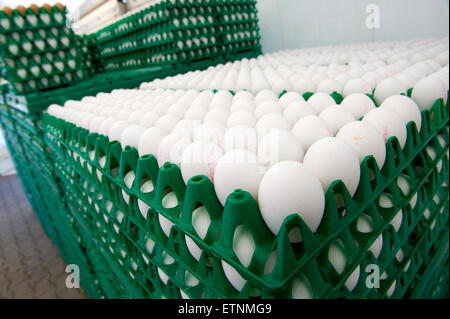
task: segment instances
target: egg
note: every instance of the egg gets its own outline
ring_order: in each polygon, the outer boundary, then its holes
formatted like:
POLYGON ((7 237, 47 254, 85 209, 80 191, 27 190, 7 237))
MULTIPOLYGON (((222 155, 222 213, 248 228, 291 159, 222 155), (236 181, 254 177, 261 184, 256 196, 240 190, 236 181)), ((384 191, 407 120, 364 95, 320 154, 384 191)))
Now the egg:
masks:
POLYGON ((223 152, 221 148, 214 143, 201 141, 196 141, 185 147, 181 160, 180 167, 183 179, 186 184, 188 183, 189 179, 197 175, 203 175, 209 178, 214 183, 216 165, 218 161, 222 156, 223 152))
POLYGON ((358 156, 360 163, 363 161, 366 156, 373 155, 380 170, 383 166, 385 161, 386 153, 385 142, 381 133, 376 129, 367 123, 360 121, 354 121, 343 126, 336 135, 336 138, 340 139, 348 144, 358 156))
POLYGON ((375 104, 370 97, 365 94, 361 93, 353 93, 344 98, 341 103, 340 106, 346 109, 352 113, 355 119, 359 119, 371 110, 376 108, 375 104))
POLYGON ((139 141, 141 136, 144 132, 146 128, 140 125, 134 124, 136 125, 129 125, 122 133, 120 141, 123 148, 128 145, 135 148, 138 148, 139 141))
MULTIPOLYGON (((357 222, 357 230, 362 233, 368 233, 373 231, 373 229, 372 220, 370 216, 366 214, 363 214, 358 217, 357 222)), ((373 242, 371 245, 368 250, 371 251, 376 259, 378 258, 381 252, 383 244, 383 236, 381 233, 373 242)))
POLYGON ((330 94, 334 92, 341 93, 343 89, 341 84, 337 81, 333 79, 329 78, 325 78, 317 84, 316 91, 317 92, 321 92, 325 93, 330 94))
MULTIPOLYGON (((325 205, 325 199, 323 190, 320 182, 314 174, 302 164, 296 161, 282 161, 273 165, 269 169, 264 175, 261 181, 258 192, 259 205, 261 214, 268 228, 276 235, 279 231, 283 222, 287 216, 295 213, 301 216, 312 232, 316 231, 322 219, 325 205)), ((291 235, 291 241, 298 242, 302 240, 301 233, 296 235, 291 235)))
POLYGON ((270 101, 272 102, 276 102, 278 101, 278 97, 273 91, 269 90, 265 89, 267 90, 262 90, 254 97, 254 101, 257 106, 259 106, 261 103, 270 101))
POLYGON ((301 162, 303 161, 304 151, 298 139, 288 131, 276 129, 274 129, 262 137, 258 145, 258 150, 257 154, 259 163, 264 166, 269 167, 280 161, 291 160, 301 162))
POLYGON ((322 111, 328 106, 336 104, 335 100, 329 95, 325 93, 318 92, 318 93, 313 94, 307 101, 312 107, 314 110, 316 114, 320 114, 321 110, 322 111))
POLYGON ((295 299, 312 299, 313 297, 313 293, 309 283, 306 277, 304 276, 303 276, 299 278, 295 278, 292 285, 292 298, 295 299))
POLYGON ((159 144, 157 152, 157 160, 160 167, 164 165, 164 163, 169 162, 178 166, 180 166, 182 156, 185 149, 192 142, 190 138, 185 135, 181 135, 177 133, 171 133, 163 138, 159 144))
POLYGON ((218 198, 222 205, 225 206, 226 199, 235 189, 241 189, 248 192, 257 200, 259 184, 261 179, 260 165, 259 165, 256 154, 250 151, 239 149, 226 152, 218 161, 214 172, 214 187, 218 198))
POLYGON ((297 138, 305 151, 316 141, 324 137, 328 137, 333 136, 332 132, 328 127, 325 121, 317 116, 313 115, 309 115, 302 118, 296 122, 291 131, 293 135, 297 138))
POLYGON ((294 91, 300 93, 298 94, 302 94, 310 92, 315 92, 316 90, 314 82, 312 80, 305 78, 298 78, 300 79, 296 79, 293 84, 293 89, 294 91))
POLYGON ((241 125, 250 126, 255 126, 257 121, 257 119, 253 113, 253 112, 248 111, 243 109, 241 110, 237 110, 230 115, 226 121, 227 128, 228 127, 232 127, 241 125))
POLYGON ((409 123, 410 121, 414 121, 416 125, 419 132, 421 128, 421 112, 419 106, 415 103, 413 99, 403 95, 393 95, 385 100, 380 106, 381 108, 386 107, 392 110, 399 115, 403 119, 405 123, 409 123))
POLYGON ((123 131, 129 126, 129 123, 126 121, 121 120, 123 121, 116 121, 110 128, 108 132, 108 137, 110 141, 115 141, 115 140, 120 142, 123 131))
POLYGON ((298 120, 306 116, 311 115, 315 115, 315 113, 313 109, 310 105, 310 104, 304 101, 299 101, 297 100, 292 102, 284 109, 283 116, 289 121, 291 125, 295 124, 298 120))
POLYGON ((224 124, 226 124, 227 120, 229 116, 229 112, 223 109, 219 108, 214 108, 207 112, 204 118, 204 121, 207 122, 218 122, 224 124))
POLYGON ((253 127, 245 126, 234 126, 234 127, 227 129, 224 135, 224 151, 227 152, 236 149, 248 150, 253 152, 257 152, 258 140, 258 136, 257 132, 253 127))
POLYGON ((170 132, 172 131, 175 126, 181 119, 180 117, 170 114, 164 114, 166 115, 162 115, 156 122, 155 127, 161 128, 162 129, 169 133, 170 132))
POLYGON ((272 101, 264 101, 257 106, 255 110, 255 116, 259 119, 263 116, 270 113, 277 113, 281 114, 282 113, 282 109, 278 102, 272 101))
POLYGON ((354 78, 346 82, 343 89, 343 96, 347 97, 348 96, 352 94, 358 93, 367 94, 371 94, 373 90, 373 89, 372 85, 368 82, 360 78, 354 78))
POLYGON ((157 151, 160 143, 164 137, 168 134, 165 130, 156 127, 152 127, 145 130, 141 136, 139 140, 138 146, 138 150, 139 156, 142 156, 148 154, 152 155, 156 157, 157 151))
POLYGON ((337 138, 331 137, 321 139, 312 144, 311 146, 305 154, 303 162, 306 168, 310 169, 319 179, 325 192, 327 191, 331 183, 340 179, 346 186, 351 196, 353 196, 358 188, 360 176, 360 165, 358 157, 351 147, 343 141, 337 138))
POLYGON ((303 96, 296 92, 287 92, 281 96, 278 102, 279 102, 279 105, 284 109, 289 105, 294 102, 305 102, 303 96))
POLYGON ((381 105, 384 101, 384 100, 393 95, 404 94, 406 94, 406 89, 402 83, 398 80, 394 78, 388 78, 386 79, 381 81, 376 87, 374 91, 374 98, 377 104, 377 105, 381 105))
POLYGON ((156 122, 157 122, 161 115, 160 113, 152 111, 151 111, 144 114, 139 123, 141 125, 145 127, 150 127, 155 126, 156 122))
POLYGON ((384 139, 386 143, 390 137, 395 136, 398 140, 401 147, 403 148, 406 142, 407 134, 406 126, 404 120, 396 113, 389 108, 376 108, 365 115, 362 121, 372 126, 380 132, 384 139))
POLYGON ((447 93, 442 82, 435 78, 431 77, 427 77, 418 81, 414 87, 412 91, 411 98, 415 101, 422 111, 425 110, 430 110, 436 100, 441 98, 443 99, 446 97, 447 93))
POLYGON ((287 119, 282 115, 277 113, 270 113, 261 117, 256 124, 255 128, 257 129, 257 132, 259 136, 266 133, 271 129, 275 128, 289 131, 291 129, 291 125, 287 119))
POLYGON ((238 271, 229 264, 223 260, 221 260, 222 267, 225 274, 230 283, 237 291, 241 291, 244 286, 246 282, 246 280, 242 277, 238 271))
POLYGON ((353 114, 344 108, 338 105, 332 105, 325 108, 319 115, 319 116, 327 125, 330 129, 333 135, 334 135, 338 132, 340 128, 349 123, 355 121, 353 114))
POLYGON ((194 140, 197 141, 213 142, 221 148, 223 148, 223 139, 225 131, 225 127, 222 123, 216 122, 203 122, 199 127, 194 130, 194 140))

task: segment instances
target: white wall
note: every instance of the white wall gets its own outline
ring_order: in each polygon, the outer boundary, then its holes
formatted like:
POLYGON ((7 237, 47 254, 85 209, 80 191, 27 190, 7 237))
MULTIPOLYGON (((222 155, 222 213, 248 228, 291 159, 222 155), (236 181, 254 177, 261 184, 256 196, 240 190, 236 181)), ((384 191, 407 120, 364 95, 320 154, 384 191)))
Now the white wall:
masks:
POLYGON ((448 36, 449 20, 449 0, 258 0, 258 9, 260 30, 262 41, 263 52, 272 52, 277 50, 326 45, 375 41, 404 40, 416 38, 448 36), (373 3, 378 5, 380 9, 380 29, 368 29, 365 24, 367 15, 366 6, 373 3))

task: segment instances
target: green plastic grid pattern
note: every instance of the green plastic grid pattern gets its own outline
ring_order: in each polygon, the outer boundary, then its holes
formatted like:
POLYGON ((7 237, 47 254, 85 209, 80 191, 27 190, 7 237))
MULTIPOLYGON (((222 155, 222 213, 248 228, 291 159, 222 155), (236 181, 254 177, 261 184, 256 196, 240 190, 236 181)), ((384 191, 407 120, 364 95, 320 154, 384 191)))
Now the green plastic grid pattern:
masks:
MULTIPOLYGON (((86 225, 95 224, 98 229, 88 228, 91 234, 97 233, 101 249, 110 253, 129 270, 142 290, 149 292, 153 289, 153 295, 179 299, 181 291, 191 297, 251 297, 257 288, 262 298, 289 297, 294 276, 307 274, 316 298, 363 297, 380 298, 389 295, 393 298, 407 296, 414 279, 424 271, 420 268, 430 257, 424 257, 438 237, 448 226, 448 123, 448 106, 437 100, 431 112, 423 112, 423 126, 420 134, 411 122, 408 126, 408 142, 402 151, 394 137, 387 142, 388 159, 381 172, 372 157, 366 158, 361 167, 362 173, 360 189, 352 200, 341 181, 336 181, 327 194, 326 214, 317 235, 312 234, 299 217, 288 218, 279 235, 267 245, 268 236, 254 202, 247 193, 238 191, 231 195, 223 212, 214 195, 212 185, 204 178, 193 178, 185 188, 176 166, 168 164, 158 169, 155 159, 149 155, 138 159, 136 150, 126 147, 123 151, 118 143, 107 139, 46 115, 44 119, 47 144, 54 150, 55 162, 62 163, 57 170, 68 194, 72 193, 74 198, 89 198, 82 206, 83 216, 77 215, 86 225), (232 251, 232 234, 237 222, 247 223, 263 252, 256 251, 248 270, 241 265, 232 251), (215 234, 208 234, 205 241, 200 240, 190 224, 192 209, 199 201, 208 208, 213 224, 223 218, 222 229, 218 241, 214 242, 215 234), (361 283, 365 280, 363 272, 356 287, 351 293, 344 285, 346 279, 358 266, 363 270, 368 263, 377 263, 386 277, 378 290, 369 290, 361 283), (343 243, 349 262, 343 273, 338 275, 326 258, 326 249, 337 237, 343 243), (249 282, 240 293, 229 284, 219 263, 222 259, 236 268, 249 282), (363 213, 368 214, 376 224, 375 231, 368 235, 356 232, 356 219, 363 213), (160 199, 168 187, 177 194, 180 204, 173 211, 162 208, 160 199), (300 227, 305 240, 303 247, 291 247, 287 233, 294 227, 300 227), (198 262, 190 255, 185 243, 185 234, 192 238, 204 252, 198 262), (409 194, 403 195, 395 182, 400 173, 410 176, 411 188, 409 194), (276 246, 279 256, 271 274, 261 276, 267 259, 276 246), (175 223, 169 238, 165 236, 159 224, 158 213, 175 223), (376 199, 387 191, 393 197, 394 207, 386 209, 379 206, 376 199), (378 261, 368 249, 382 233, 383 249, 378 261), (334 202, 336 194, 342 194, 348 214, 341 218, 334 202), (155 191, 150 194, 142 194, 138 187, 149 178, 155 183, 155 191), (136 179, 132 190, 125 187, 122 177, 131 170, 135 171, 136 179), (404 217, 398 233, 389 224, 400 209, 404 217), (195 287, 187 286, 185 278, 187 273, 198 281, 195 287), (138 203, 145 203, 149 207, 146 220, 141 213, 138 203), (438 154, 433 160, 425 149, 434 146, 438 154), (142 271, 136 273, 132 263, 123 257, 124 251, 142 271), (242 210, 252 217, 246 220, 237 218, 242 210), (119 250, 101 244, 113 240, 119 250), (106 156, 106 165, 101 168, 97 161, 106 156), (122 191, 129 195, 129 206, 124 200, 122 191), (397 256, 400 247, 404 254, 401 262, 397 256), (442 136, 446 144, 440 146, 438 136, 442 136), (416 195, 418 200, 414 206, 409 204, 416 195), (183 215, 179 219, 174 213, 181 210, 183 215), (428 231, 433 221, 433 235, 428 231), (390 288, 395 284, 395 290, 391 296, 390 288), (224 228, 226 217, 230 223, 224 228), (371 170, 375 180, 370 180, 371 170), (257 232, 264 233, 262 239, 257 232), (354 246, 356 240, 360 248, 354 246)), ((209 231, 217 232, 220 226, 216 223, 209 231)), ((127 274, 117 274, 125 281, 127 274)), ((79 214, 80 208, 71 212, 79 214)))

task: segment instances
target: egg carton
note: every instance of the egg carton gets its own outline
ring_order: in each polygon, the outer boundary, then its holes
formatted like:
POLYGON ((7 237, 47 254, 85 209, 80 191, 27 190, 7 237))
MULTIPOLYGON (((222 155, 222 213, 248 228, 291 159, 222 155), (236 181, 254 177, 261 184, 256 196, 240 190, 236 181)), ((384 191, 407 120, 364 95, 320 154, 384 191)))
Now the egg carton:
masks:
MULTIPOLYGON (((435 221, 434 227, 444 227, 449 215, 441 212, 448 203, 448 186, 440 186, 448 181, 448 159, 445 154, 449 144, 441 146, 436 136, 438 132, 448 139, 448 107, 438 100, 430 111, 422 112, 423 124, 420 134, 413 123, 408 123, 408 138, 405 148, 401 149, 396 138, 391 138, 387 144, 387 161, 381 172, 372 157, 366 158, 361 165, 361 180, 358 192, 352 200, 342 182, 336 180, 326 195, 326 209, 323 222, 316 236, 311 232, 301 218, 294 216, 287 218, 279 235, 275 237, 268 231, 260 216, 257 205, 248 193, 238 190, 230 196, 223 212, 209 180, 200 176, 191 179, 186 189, 177 166, 168 163, 159 169, 155 159, 151 155, 139 158, 135 149, 128 147, 122 149, 118 141, 109 143, 107 139, 46 115, 45 119, 47 134, 54 134, 67 153, 65 157, 78 173, 83 178, 98 192, 119 208, 124 216, 121 223, 124 231, 115 239, 123 242, 124 251, 135 256, 144 255, 151 268, 157 270, 156 283, 168 291, 176 291, 180 289, 189 296, 199 298, 206 290, 208 296, 223 297, 250 297, 255 287, 259 290, 262 297, 288 297, 296 275, 307 274, 315 297, 376 297, 387 296, 399 297, 410 287, 401 285, 407 278, 402 278, 398 262, 394 259, 400 248, 409 253, 411 277, 416 276, 421 260, 413 254, 421 254, 431 243, 422 224, 424 212, 428 209, 429 218, 435 221), (370 262, 379 264, 382 272, 387 271, 388 277, 378 291, 370 291, 364 287, 364 273, 360 279, 358 285, 351 294, 345 286, 345 282, 359 264, 363 270, 370 262), (233 253, 232 245, 233 229, 240 223, 247 225, 251 231, 256 243, 254 256, 248 268, 243 267, 233 253), (191 212, 197 202, 202 202, 208 209, 212 220, 210 229, 205 240, 200 240, 190 224, 191 212), (336 274, 326 257, 326 249, 338 236, 350 263, 342 274, 336 274), (222 271, 221 260, 225 261, 238 271, 248 282, 240 293, 231 286, 222 271), (368 213, 376 225, 375 231, 369 234, 362 234, 355 231, 355 221, 364 212, 368 213), (187 270, 195 275, 201 282, 199 289, 190 289, 174 274, 181 269, 187 270), (179 206, 173 209, 164 209, 160 202, 167 188, 175 192, 179 200, 179 206), (401 172, 410 176, 412 188, 406 196, 402 194, 395 181, 401 172), (303 244, 299 247, 292 247, 288 237, 289 230, 299 226, 303 235, 303 244), (187 248, 184 235, 190 236, 203 251, 198 263, 187 248), (263 275, 266 262, 276 246, 278 258, 270 275, 263 275), (388 209, 380 207, 379 196, 387 191, 392 194, 394 207, 388 209), (158 215, 163 216, 175 224, 168 239, 160 225, 158 215), (155 191, 150 194, 142 194, 138 188, 147 178, 156 182, 155 191), (381 233, 384 239, 381 253, 377 260, 369 250, 381 233), (347 214, 343 221, 335 205, 337 193, 344 198, 347 214), (397 233, 390 223, 400 208, 405 219, 397 233), (130 189, 123 183, 123 176, 132 170, 137 178, 130 189), (439 155, 432 161, 424 147, 432 145, 439 155), (155 251, 151 254, 145 248, 148 238, 154 243, 155 251), (143 203, 149 206, 146 220, 139 208, 143 203), (175 261, 169 265, 165 264, 163 253, 169 254, 175 261), (408 241, 409 237, 419 238, 418 242, 423 244, 415 246, 408 241), (414 209, 408 205, 417 192, 417 203, 414 209), (441 196, 437 204, 430 197, 438 192, 441 196), (99 158, 106 158, 105 167, 98 165, 99 158), (169 279, 163 284, 161 280, 161 272, 169 279), (394 295, 390 294, 392 285, 396 285, 394 295), (436 168, 437 162, 442 164, 441 171, 436 168), (125 200, 123 193, 128 195, 129 205, 125 200), (216 239, 217 229, 221 229, 220 236, 216 239), (418 172, 412 167, 423 167, 418 172), (138 236, 132 230, 138 228, 138 236), (355 247, 355 238, 360 248, 355 247), (183 213, 177 216, 181 208, 183 213)), ((103 217, 93 208, 91 216, 100 216, 99 224, 103 217)), ((103 229, 103 234, 114 235, 118 232, 103 229)))

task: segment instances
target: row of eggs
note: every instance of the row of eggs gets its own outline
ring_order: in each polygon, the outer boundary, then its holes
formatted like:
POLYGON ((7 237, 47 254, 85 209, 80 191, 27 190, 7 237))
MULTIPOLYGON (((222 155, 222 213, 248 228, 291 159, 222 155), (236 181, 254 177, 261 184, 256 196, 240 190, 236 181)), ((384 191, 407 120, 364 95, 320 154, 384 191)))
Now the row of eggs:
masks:
POLYGON ((200 89, 224 89, 236 91, 247 89, 255 94, 265 88, 280 93, 284 90, 292 90, 299 93, 310 92, 316 92, 331 93, 335 91, 345 96, 352 93, 371 93, 381 85, 380 92, 387 86, 393 86, 397 93, 402 93, 413 86, 423 77, 433 75, 448 88, 448 77, 440 75, 438 71, 443 67, 448 69, 448 44, 440 44, 426 49, 431 53, 420 56, 421 60, 409 59, 398 54, 392 52, 393 59, 375 56, 372 60, 360 61, 359 56, 344 55, 343 62, 334 62, 334 60, 340 61, 341 57, 333 53, 321 65, 320 60, 314 53, 300 54, 289 51, 284 51, 262 55, 253 59, 245 59, 216 66, 203 71, 192 71, 187 73, 155 80, 141 85, 141 89, 150 88, 174 88, 187 89, 191 88, 200 89))

